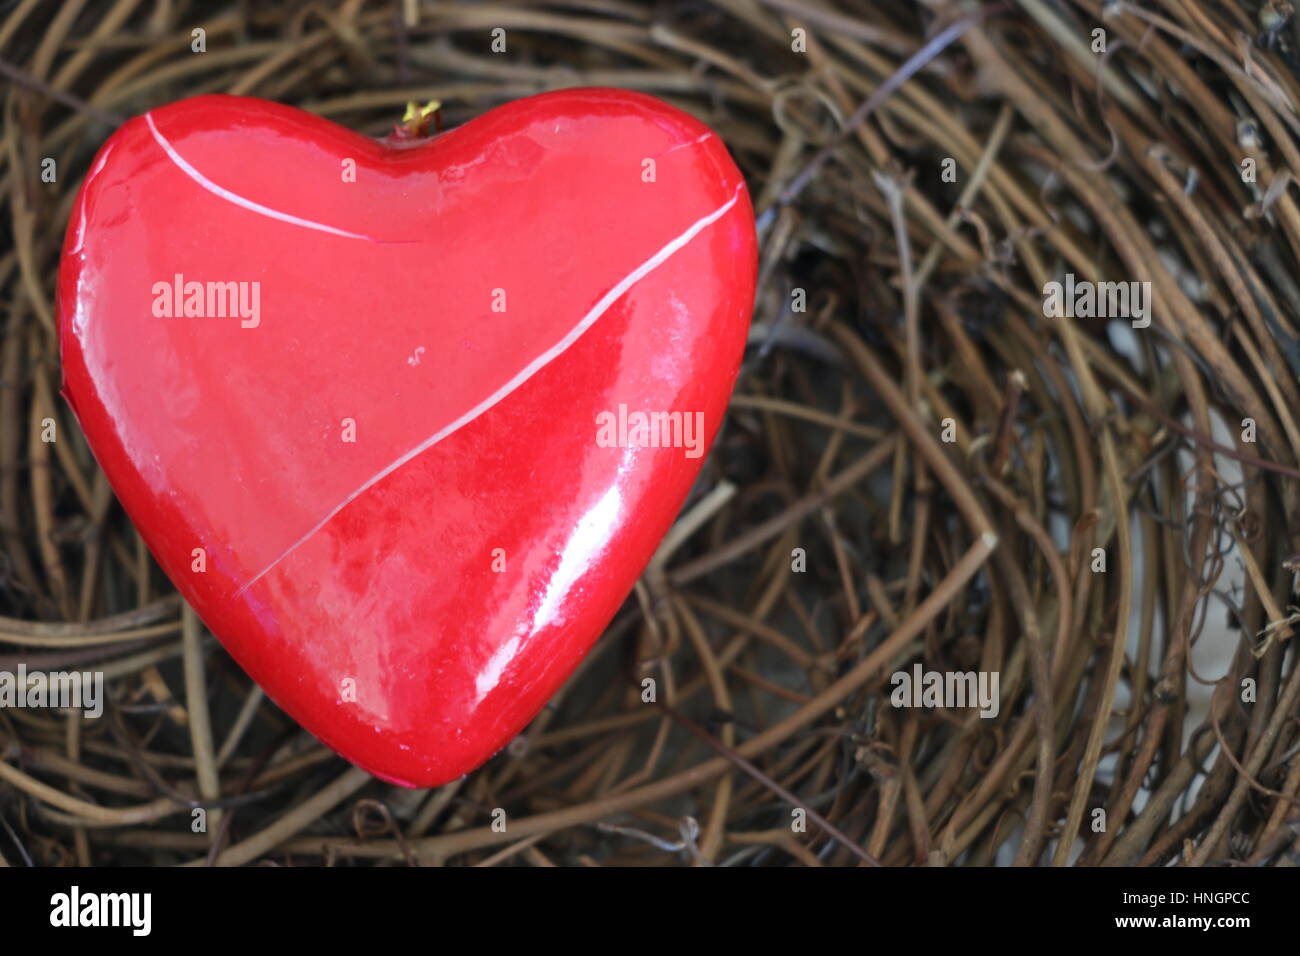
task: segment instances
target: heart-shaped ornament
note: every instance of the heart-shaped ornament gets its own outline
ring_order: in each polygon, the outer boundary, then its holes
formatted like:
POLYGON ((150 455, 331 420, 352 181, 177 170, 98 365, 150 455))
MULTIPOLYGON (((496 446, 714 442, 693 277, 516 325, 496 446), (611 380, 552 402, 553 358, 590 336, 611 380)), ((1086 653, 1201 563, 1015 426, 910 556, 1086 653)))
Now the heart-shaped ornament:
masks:
POLYGON ((615 614, 681 506, 724 413, 746 337, 756 278, 756 236, 745 183, 718 137, 695 119, 645 94, 583 88, 522 99, 426 141, 375 141, 298 110, 254 99, 207 95, 160 108, 127 123, 99 150, 73 209, 59 275, 59 323, 66 395, 104 472, 162 568, 229 652, 282 708, 338 753, 380 777, 411 786, 435 786, 476 768, 517 734, 556 691, 615 614))

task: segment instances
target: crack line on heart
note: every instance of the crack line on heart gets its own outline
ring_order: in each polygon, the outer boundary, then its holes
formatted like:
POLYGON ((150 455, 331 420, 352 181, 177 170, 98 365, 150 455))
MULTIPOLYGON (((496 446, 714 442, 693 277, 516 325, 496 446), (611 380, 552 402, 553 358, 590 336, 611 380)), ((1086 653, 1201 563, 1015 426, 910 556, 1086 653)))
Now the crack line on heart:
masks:
POLYGON ((611 288, 558 343, 538 356, 508 382, 482 402, 389 464, 352 492, 313 527, 235 592, 240 595, 273 569, 357 498, 380 481, 416 457, 487 412, 569 348, 620 298, 645 276, 652 272, 709 226, 724 216, 736 203, 745 184, 741 181, 729 201, 694 223, 611 288))
POLYGON ((144 116, 155 140, 177 167, 207 191, 238 206, 273 219, 338 236, 374 242, 381 241, 370 236, 351 232, 288 214, 257 203, 233 192, 207 178, 180 155, 166 138, 158 130, 150 113, 146 112, 144 116))

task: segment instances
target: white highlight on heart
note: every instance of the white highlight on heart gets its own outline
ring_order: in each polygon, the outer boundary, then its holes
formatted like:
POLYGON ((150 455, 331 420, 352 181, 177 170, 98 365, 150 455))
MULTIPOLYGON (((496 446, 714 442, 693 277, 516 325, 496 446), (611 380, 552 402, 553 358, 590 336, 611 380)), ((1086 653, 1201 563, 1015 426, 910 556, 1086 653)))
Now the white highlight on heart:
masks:
POLYGON ((724 216, 736 203, 744 186, 743 181, 737 187, 731 199, 717 209, 698 220, 613 286, 561 340, 536 358, 498 390, 451 423, 392 462, 352 492, 306 533, 239 589, 236 594, 241 594, 263 577, 359 496, 403 465, 476 419, 496 405, 569 348, 620 298, 641 279, 652 272, 709 226, 724 216))
POLYGON ((109 146, 104 151, 85 178, 80 194, 78 205, 74 247, 70 251, 71 255, 79 254, 84 246, 86 220, 85 215, 85 204, 90 185, 102 170, 115 147, 109 146))
POLYGON ((554 622, 563 600, 572 586, 604 549, 613 535, 622 506, 622 494, 616 483, 604 493, 596 504, 579 521, 568 541, 560 550, 561 561, 547 584, 544 596, 533 616, 531 625, 515 634, 495 651, 475 678, 475 706, 479 705, 488 694, 496 688, 510 663, 514 660, 522 642, 528 635, 537 633, 540 628, 554 622))
POLYGON ((714 134, 711 132, 706 132, 694 140, 685 143, 681 143, 674 146, 665 151, 662 155, 666 155, 675 151, 693 146, 698 145, 710 139, 714 134))
POLYGON ((177 167, 207 191, 238 206, 273 219, 338 236, 375 242, 379 241, 372 237, 347 231, 291 215, 260 204, 232 192, 208 179, 177 153, 173 146, 158 130, 149 112, 144 117, 155 140, 177 167))

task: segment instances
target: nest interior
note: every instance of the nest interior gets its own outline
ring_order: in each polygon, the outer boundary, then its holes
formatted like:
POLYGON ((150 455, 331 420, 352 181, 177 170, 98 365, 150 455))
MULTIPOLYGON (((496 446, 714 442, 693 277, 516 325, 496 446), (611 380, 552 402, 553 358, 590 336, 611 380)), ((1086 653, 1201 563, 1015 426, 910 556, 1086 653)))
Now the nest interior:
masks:
POLYGON ((1011 0, 999 3, 791 0, 221 3, 74 0, 8 3, 0 13, 3 119, 0 263, 0 670, 92 668, 106 674, 105 715, 0 708, 0 857, 10 864, 543 865, 1296 865, 1300 678, 1292 636, 1300 460, 1300 209, 1290 185, 1300 169, 1300 27, 1289 4, 1270 0, 1011 0), (59 393, 53 281, 70 208, 94 151, 123 119, 187 95, 224 91, 287 102, 374 136, 388 132, 409 101, 439 100, 448 126, 519 96, 580 84, 648 91, 699 117, 722 135, 748 180, 761 227, 760 277, 752 334, 727 422, 679 522, 620 614, 565 689, 508 749, 465 779, 431 791, 403 791, 348 766, 276 710, 187 611, 116 501, 59 393), (996 716, 967 707, 896 707, 894 674, 921 672, 997 674, 996 716))

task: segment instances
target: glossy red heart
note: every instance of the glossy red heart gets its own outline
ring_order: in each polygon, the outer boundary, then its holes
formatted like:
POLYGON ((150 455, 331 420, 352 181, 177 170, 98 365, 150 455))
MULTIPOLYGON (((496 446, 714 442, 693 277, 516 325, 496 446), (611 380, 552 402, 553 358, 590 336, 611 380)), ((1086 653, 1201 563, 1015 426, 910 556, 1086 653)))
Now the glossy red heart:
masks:
POLYGON ((203 95, 130 120, 98 152, 73 210, 61 266, 58 306, 66 396, 112 486, 164 570, 231 654, 281 707, 329 746, 376 775, 411 786, 433 786, 473 770, 517 734, 565 680, 616 612, 680 508, 722 418, 744 345, 754 294, 757 240, 745 183, 718 137, 696 120, 649 95, 583 88, 522 99, 433 139, 405 145, 369 139, 299 110, 253 99, 203 95))

